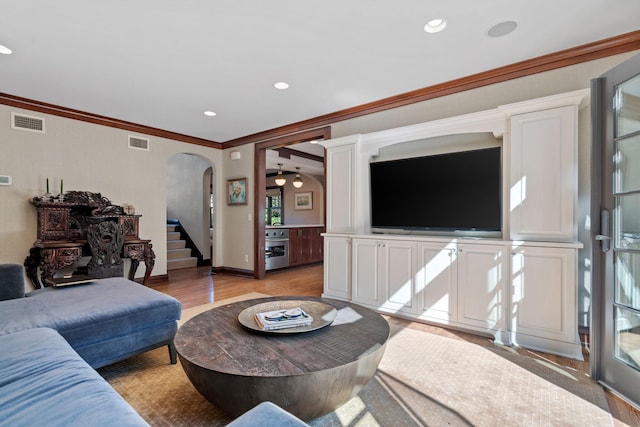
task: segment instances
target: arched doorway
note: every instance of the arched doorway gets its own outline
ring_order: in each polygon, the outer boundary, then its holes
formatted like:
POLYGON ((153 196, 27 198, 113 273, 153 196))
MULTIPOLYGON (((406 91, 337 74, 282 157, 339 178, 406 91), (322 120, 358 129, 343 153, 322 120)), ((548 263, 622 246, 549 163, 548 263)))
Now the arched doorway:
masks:
POLYGON ((215 169, 209 160, 201 156, 188 153, 178 153, 168 159, 166 167, 166 190, 167 224, 179 224, 181 231, 180 241, 171 243, 168 236, 167 249, 167 271, 204 265, 211 265, 215 255, 215 249, 213 245, 215 230, 215 169))

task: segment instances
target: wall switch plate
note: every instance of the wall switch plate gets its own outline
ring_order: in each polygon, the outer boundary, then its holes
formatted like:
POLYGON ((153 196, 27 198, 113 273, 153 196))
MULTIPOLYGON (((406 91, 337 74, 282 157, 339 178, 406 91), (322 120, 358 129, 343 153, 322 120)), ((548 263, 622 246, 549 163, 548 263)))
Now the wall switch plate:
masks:
POLYGON ((12 184, 12 177, 7 175, 0 175, 0 185, 7 185, 7 186, 12 184))

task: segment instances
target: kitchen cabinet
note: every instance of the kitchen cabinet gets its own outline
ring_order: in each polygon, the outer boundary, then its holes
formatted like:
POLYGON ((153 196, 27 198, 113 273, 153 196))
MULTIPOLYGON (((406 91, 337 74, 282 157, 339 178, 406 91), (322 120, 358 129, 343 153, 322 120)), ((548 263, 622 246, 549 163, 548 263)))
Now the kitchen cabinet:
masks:
POLYGON ((322 234, 325 228, 321 227, 296 227, 294 228, 289 228, 289 266, 303 265, 323 261, 323 241, 322 234))

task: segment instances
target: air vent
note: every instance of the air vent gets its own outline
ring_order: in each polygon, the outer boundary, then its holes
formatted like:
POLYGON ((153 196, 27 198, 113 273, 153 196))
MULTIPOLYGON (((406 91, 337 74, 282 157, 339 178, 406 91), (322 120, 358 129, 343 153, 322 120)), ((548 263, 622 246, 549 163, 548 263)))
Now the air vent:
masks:
POLYGON ((129 148, 138 149, 142 150, 149 151, 149 139, 131 136, 129 136, 129 148))
POLYGON ((15 129, 30 131, 42 133, 45 133, 45 122, 44 118, 34 117, 16 113, 11 113, 12 123, 12 128, 15 129))

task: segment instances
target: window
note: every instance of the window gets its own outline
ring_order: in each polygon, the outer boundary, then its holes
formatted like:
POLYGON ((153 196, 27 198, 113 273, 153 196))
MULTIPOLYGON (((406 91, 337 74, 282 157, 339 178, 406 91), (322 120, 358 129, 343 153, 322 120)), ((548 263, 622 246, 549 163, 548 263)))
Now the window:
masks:
POLYGON ((282 204, 283 200, 281 187, 268 187, 266 192, 265 215, 265 225, 283 225, 283 209, 282 204))

